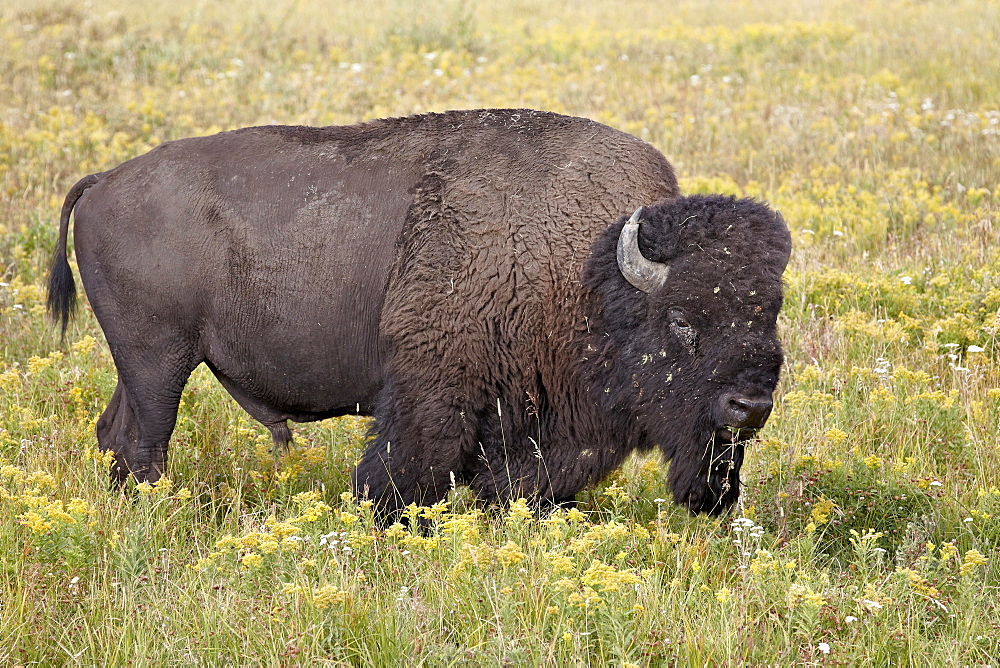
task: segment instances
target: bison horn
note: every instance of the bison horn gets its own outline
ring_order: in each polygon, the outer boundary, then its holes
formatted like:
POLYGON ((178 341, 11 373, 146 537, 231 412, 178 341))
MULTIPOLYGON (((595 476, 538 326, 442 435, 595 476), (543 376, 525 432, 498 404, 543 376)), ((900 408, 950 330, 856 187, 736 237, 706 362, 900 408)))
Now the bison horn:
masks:
POLYGON ((639 207, 626 223, 621 232, 617 248, 617 260, 620 271, 628 282, 636 288, 645 293, 651 293, 663 285, 666 281, 669 274, 669 265, 649 260, 641 254, 638 244, 638 231, 643 207, 639 207))

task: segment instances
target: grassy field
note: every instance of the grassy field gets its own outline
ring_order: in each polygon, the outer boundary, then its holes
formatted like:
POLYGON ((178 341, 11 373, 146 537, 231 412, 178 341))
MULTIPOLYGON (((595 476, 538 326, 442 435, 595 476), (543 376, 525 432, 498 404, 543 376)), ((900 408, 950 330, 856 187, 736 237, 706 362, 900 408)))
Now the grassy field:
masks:
POLYGON ((634 665, 690 664, 995 665, 1000 652, 1000 191, 1000 5, 991 1, 774 2, 597 2, 522 0, 494 3, 369 0, 362 3, 274 0, 231 4, 181 0, 142 10, 146 3, 9 0, 0 14, 0 665, 69 664, 634 665), (275 459, 265 430, 242 413, 203 368, 188 385, 172 445, 170 479, 123 496, 107 487, 108 458, 97 450, 92 427, 114 388, 114 368, 94 316, 85 308, 62 342, 44 316, 43 282, 63 195, 80 176, 108 168, 169 139, 262 123, 333 124, 433 110, 520 105, 591 117, 649 140, 673 161, 686 192, 730 192, 760 197, 782 211, 795 243, 780 325, 788 356, 777 408, 743 470, 744 501, 724 519, 692 518, 666 501, 665 471, 656 459, 634 459, 602 485, 581 494, 579 509, 538 519, 522 503, 502 512, 479 508, 461 488, 439 507, 412 510, 433 528, 425 535, 372 528, 370 509, 347 494, 347 475, 363 446, 364 421, 353 417, 296 427, 296 447, 275 459))

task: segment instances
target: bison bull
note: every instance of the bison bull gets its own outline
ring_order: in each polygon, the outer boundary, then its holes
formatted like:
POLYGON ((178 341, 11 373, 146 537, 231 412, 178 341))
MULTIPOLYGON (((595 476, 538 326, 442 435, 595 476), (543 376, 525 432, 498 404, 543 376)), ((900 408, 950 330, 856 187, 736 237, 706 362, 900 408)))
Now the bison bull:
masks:
POLYGON ((681 197, 671 166, 659 152, 636 138, 588 120, 526 110, 479 110, 382 120, 348 127, 257 127, 173 142, 76 184, 66 197, 49 283, 49 308, 66 329, 76 293, 66 254, 68 220, 75 207, 75 245, 81 278, 118 370, 118 385, 96 428, 100 447, 115 453, 115 477, 154 481, 163 474, 182 390, 193 368, 204 362, 238 403, 284 444, 292 438, 286 421, 311 421, 358 411, 374 416, 368 447, 353 475, 354 490, 389 515, 408 504, 437 502, 456 481, 469 485, 484 500, 501 502, 521 496, 560 504, 619 465, 629 453, 658 447, 667 461, 674 500, 695 512, 719 513, 737 500, 744 445, 767 420, 783 357, 775 329, 791 238, 780 215, 755 201, 718 196, 681 197))

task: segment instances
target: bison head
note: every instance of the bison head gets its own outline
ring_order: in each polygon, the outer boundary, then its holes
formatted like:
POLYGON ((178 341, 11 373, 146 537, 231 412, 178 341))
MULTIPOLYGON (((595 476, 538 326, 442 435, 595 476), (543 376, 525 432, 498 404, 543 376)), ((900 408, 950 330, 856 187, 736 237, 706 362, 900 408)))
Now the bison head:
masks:
POLYGON ((592 390, 617 427, 616 431, 640 449, 659 446, 665 459, 671 460, 669 479, 675 501, 695 512, 718 514, 737 501, 745 445, 767 421, 784 357, 776 333, 776 319, 782 303, 782 275, 790 254, 790 235, 780 214, 753 200, 719 196, 691 196, 662 201, 612 225, 596 242, 585 270, 585 282, 595 299, 587 348, 592 390))

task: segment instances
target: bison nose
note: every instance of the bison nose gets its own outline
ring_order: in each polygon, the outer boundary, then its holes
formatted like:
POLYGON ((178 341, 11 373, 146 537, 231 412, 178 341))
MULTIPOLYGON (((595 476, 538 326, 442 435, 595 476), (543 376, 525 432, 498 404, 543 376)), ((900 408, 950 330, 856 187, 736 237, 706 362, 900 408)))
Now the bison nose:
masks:
POLYGON ((759 429, 764 426, 771 412, 773 404, 770 395, 749 396, 738 392, 724 393, 720 399, 720 403, 722 422, 727 426, 739 429, 759 429))

